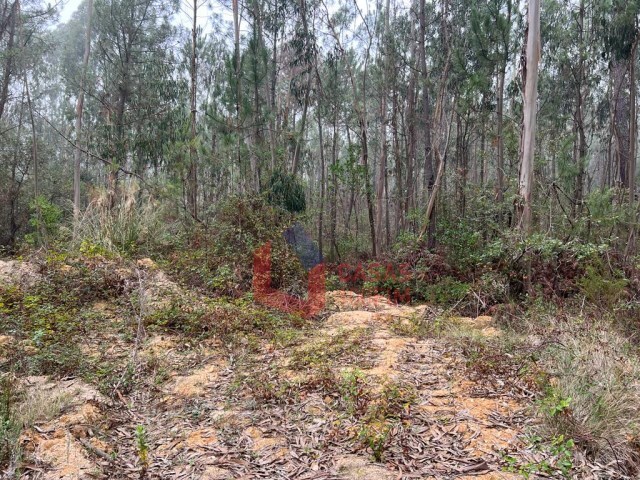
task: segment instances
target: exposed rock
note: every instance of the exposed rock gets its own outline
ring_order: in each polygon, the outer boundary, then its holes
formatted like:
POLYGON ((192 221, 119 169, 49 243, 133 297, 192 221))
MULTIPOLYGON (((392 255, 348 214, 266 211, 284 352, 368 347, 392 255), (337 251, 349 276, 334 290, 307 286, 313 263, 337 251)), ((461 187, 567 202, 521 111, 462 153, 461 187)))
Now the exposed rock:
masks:
POLYGON ((90 478, 90 474, 99 472, 99 469, 86 457, 84 449, 81 444, 68 433, 52 438, 39 441, 34 453, 36 458, 52 466, 42 478, 46 480, 78 480, 86 478, 90 478))
POLYGON ((57 396, 61 394, 66 394, 71 397, 73 405, 79 405, 88 402, 98 402, 107 403, 108 401, 98 390, 82 381, 77 379, 58 381, 54 381, 45 376, 30 376, 25 378, 23 382, 27 391, 39 390, 49 392, 50 397, 57 396))
POLYGON ((394 480, 398 477, 398 473, 389 470, 380 465, 373 464, 364 457, 356 455, 343 455, 336 458, 335 467, 338 472, 343 475, 345 479, 354 480, 394 480))
POLYGON ((233 475, 227 470, 214 466, 207 466, 199 479, 204 480, 225 480, 232 479, 233 475))
POLYGON ((252 439, 252 450, 256 452, 265 449, 275 447, 282 447, 276 452, 278 456, 284 456, 286 453, 284 446, 286 444, 285 439, 277 437, 266 437, 260 429, 252 426, 245 429, 243 433, 252 439))
POLYGON ((354 311, 358 310, 377 311, 395 306, 396 305, 387 298, 379 295, 367 297, 355 293, 350 291, 330 291, 326 293, 326 305, 328 309, 340 311, 354 311))
POLYGON ((189 375, 175 377, 170 387, 172 395, 183 398, 189 398, 198 397, 204 395, 207 389, 217 378, 220 371, 227 366, 221 359, 219 362, 206 365, 200 368, 189 375))
POLYGON ((38 272, 38 268, 34 264, 27 262, 23 262, 15 260, 10 260, 6 261, 0 260, 0 284, 17 285, 25 287, 31 287, 37 283, 42 277, 38 272))

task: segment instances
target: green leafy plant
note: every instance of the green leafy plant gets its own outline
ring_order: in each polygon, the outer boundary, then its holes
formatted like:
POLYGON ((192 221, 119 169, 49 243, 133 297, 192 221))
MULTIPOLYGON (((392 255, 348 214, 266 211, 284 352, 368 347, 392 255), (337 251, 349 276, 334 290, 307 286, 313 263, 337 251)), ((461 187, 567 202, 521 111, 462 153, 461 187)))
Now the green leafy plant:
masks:
POLYGON ((556 466, 565 478, 569 478, 569 475, 573 467, 573 451, 575 447, 575 443, 573 439, 567 439, 564 435, 560 435, 553 438, 551 444, 551 452, 556 456, 556 466))
POLYGON ((366 424, 362 426, 358 434, 358 438, 364 445, 370 449, 376 462, 380 462, 383 460, 384 452, 388 447, 390 438, 391 426, 387 423, 383 423, 378 425, 374 424, 366 424))
POLYGON ((147 434, 145 427, 142 425, 137 425, 135 432, 135 436, 136 448, 139 460, 143 470, 143 472, 147 470, 149 463, 149 450, 147 434))
POLYGON ((569 412, 571 401, 570 397, 567 398, 561 397, 557 391, 553 390, 550 396, 549 395, 545 401, 545 405, 544 407, 548 414, 554 417, 558 415, 565 414, 569 412))
POLYGON ((358 369, 351 369, 342 372, 339 387, 342 401, 346 408, 347 412, 351 415, 355 414, 362 406, 362 404, 365 399, 365 392, 364 383, 365 377, 363 372, 358 369))
POLYGON ((294 174, 290 174, 280 171, 275 171, 271 176, 268 182, 266 191, 269 202, 273 205, 281 207, 292 213, 297 213, 304 212, 306 208, 306 201, 303 186, 294 174))
POLYGON ((22 427, 16 417, 13 405, 16 394, 15 386, 9 377, 3 375, 0 379, 0 467, 4 469, 8 467, 10 463, 15 462, 20 455, 19 440, 22 427))
POLYGON ((29 222, 35 233, 30 233, 25 237, 28 243, 34 244, 39 243, 47 243, 48 239, 55 237, 58 233, 63 214, 62 209, 42 196, 37 196, 30 204, 31 216, 29 222))

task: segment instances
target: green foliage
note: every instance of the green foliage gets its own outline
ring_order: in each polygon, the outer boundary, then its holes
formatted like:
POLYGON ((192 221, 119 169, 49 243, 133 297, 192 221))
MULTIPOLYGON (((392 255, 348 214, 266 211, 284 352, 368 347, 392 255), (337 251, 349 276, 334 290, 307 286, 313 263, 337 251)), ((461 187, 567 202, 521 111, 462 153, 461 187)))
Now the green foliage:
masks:
POLYGON ((549 387, 545 397, 542 402, 542 409, 552 417, 563 414, 568 414, 571 402, 571 397, 566 398, 562 396, 558 390, 552 387, 549 387))
POLYGON ((51 238, 55 238, 58 233, 62 218, 62 209, 42 196, 37 196, 30 204, 31 215, 29 223, 35 232, 25 235, 26 241, 31 244, 42 243, 46 243, 51 238))
POLYGON ((610 307, 618 304, 621 299, 626 295, 626 287, 630 284, 628 280, 621 271, 613 272, 601 262, 586 265, 585 273, 577 282, 581 292, 589 302, 604 307, 610 307))
POLYGON ((290 363, 292 368, 299 369, 317 368, 329 365, 345 364, 357 358, 359 353, 363 351, 370 333, 367 329, 361 328, 353 328, 355 329, 342 330, 331 336, 327 337, 319 337, 313 342, 306 344, 292 352, 290 363))
POLYGON ((230 296, 239 296, 250 290, 253 274, 254 251, 268 242, 271 242, 271 278, 273 287, 283 289, 289 293, 302 294, 306 292, 306 273, 294 251, 286 243, 283 233, 293 220, 293 215, 269 204, 260 196, 244 197, 231 197, 220 205, 216 213, 215 229, 208 231, 195 231, 188 247, 179 244, 175 245, 169 260, 163 265, 185 283, 191 286, 199 287, 213 293, 230 296))
POLYGON ((347 370, 341 373, 341 378, 338 386, 341 397, 341 401, 349 415, 353 415, 361 409, 364 401, 366 400, 365 395, 365 374, 360 370, 356 368, 347 370))
POLYGON ((447 253, 446 256, 449 264, 462 270, 476 266, 480 260, 478 253, 482 253, 482 239, 481 230, 476 227, 473 223, 464 221, 455 220, 449 221, 442 219, 439 223, 439 241, 447 253))
POLYGON ((0 317, 0 329, 14 336, 19 340, 10 350, 14 367, 17 372, 39 375, 46 374, 56 376, 89 374, 90 369, 86 356, 80 348, 81 340, 102 318, 91 310, 91 306, 98 300, 116 300, 125 292, 124 285, 127 280, 124 275, 125 271, 117 260, 108 261, 101 257, 88 258, 71 256, 51 249, 43 260, 43 279, 27 290, 14 287, 0 287, 0 303, 3 313, 0 317))
POLYGON ((287 341, 287 329, 294 327, 299 329, 305 325, 305 321, 299 317, 265 309, 246 298, 229 299, 225 298, 208 298, 197 299, 191 298, 175 298, 148 316, 144 321, 149 329, 184 333, 194 337, 212 337, 219 338, 227 348, 231 349, 240 346, 252 349, 259 348, 259 340, 287 341))
POLYGON ((348 289, 348 285, 336 274, 331 272, 327 272, 325 280, 325 286, 328 291, 340 290, 344 290, 348 289))
POLYGON ((301 183, 294 174, 290 174, 280 171, 275 171, 271 176, 267 184, 266 194, 270 204, 281 207, 289 212, 294 213, 304 212, 306 208, 306 201, 303 187, 301 183))
POLYGON ((138 456, 139 461, 142 467, 143 471, 147 469, 149 464, 149 448, 147 434, 146 430, 144 425, 137 425, 135 432, 135 437, 136 449, 138 456))
POLYGON ((504 458, 506 471, 520 474, 526 479, 533 478, 537 478, 537 474, 548 476, 558 473, 565 478, 571 478, 571 472, 573 468, 573 454, 575 447, 575 443, 573 439, 566 439, 564 435, 560 435, 552 438, 550 442, 544 442, 542 438, 538 436, 532 437, 533 448, 538 451, 550 456, 550 458, 536 462, 521 463, 517 458, 507 455, 504 458))
POLYGON ((467 294, 470 288, 469 284, 460 281, 452 277, 445 277, 435 284, 428 284, 422 285, 419 292, 420 296, 430 303, 446 306, 452 306, 461 301, 467 294))
POLYGON ((373 455, 373 459, 377 462, 382 462, 385 450, 388 448, 391 437, 390 436, 391 426, 385 423, 378 425, 366 424, 362 425, 358 434, 358 438, 364 445, 370 449, 373 455))
POLYGON ((374 262, 367 265, 364 273, 363 292, 366 295, 384 295, 394 301, 401 302, 407 302, 411 300, 413 289, 413 279, 410 271, 407 265, 397 265, 389 262, 385 263, 374 262))
POLYGON ((16 397, 17 393, 13 380, 7 375, 2 375, 0 378, 0 468, 7 469, 11 464, 15 464, 20 455, 20 445, 19 438, 22 430, 22 426, 16 417, 13 403, 17 401, 16 397))
POLYGON ((553 438, 551 444, 551 453, 556 456, 556 467, 566 479, 571 477, 569 475, 573 467, 573 451, 575 447, 575 441, 572 439, 565 439, 565 435, 560 435, 553 438))
POLYGON ((347 149, 346 159, 338 161, 330 166, 330 172, 337 177, 340 182, 345 184, 350 187, 359 190, 364 186, 366 172, 363 165, 360 164, 359 160, 361 153, 361 148, 359 144, 350 144, 347 149))
POLYGON ((107 257, 105 258, 113 257, 113 252, 107 250, 104 246, 92 243, 89 239, 83 239, 80 244, 79 249, 80 254, 88 258, 97 257, 107 257))

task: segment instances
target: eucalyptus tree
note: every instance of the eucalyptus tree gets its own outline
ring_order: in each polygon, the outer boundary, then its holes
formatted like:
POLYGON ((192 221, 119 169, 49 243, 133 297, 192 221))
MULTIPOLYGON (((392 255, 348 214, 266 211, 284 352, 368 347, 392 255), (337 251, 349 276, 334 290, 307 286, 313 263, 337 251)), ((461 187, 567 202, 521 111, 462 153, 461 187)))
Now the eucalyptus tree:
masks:
POLYGON ((611 103, 613 108, 612 121, 612 129, 617 170, 617 178, 620 185, 629 189, 629 198, 633 199, 635 192, 636 159, 635 158, 636 131, 635 106, 636 100, 635 69, 637 46, 639 36, 638 23, 640 12, 640 2, 636 0, 628 1, 614 0, 609 11, 608 25, 605 37, 606 53, 609 59, 611 80, 613 86, 611 103))
POLYGON ((526 235, 530 233, 532 222, 533 163, 535 148, 536 120, 537 108, 538 65, 540 58, 540 5, 539 0, 529 0, 528 5, 527 20, 526 62, 524 66, 524 95, 522 152, 519 177, 520 215, 518 226, 526 235))
POLYGON ((84 111, 84 99, 85 93, 87 72, 88 68, 91 44, 91 27, 93 15, 93 0, 87 0, 86 5, 86 19, 83 52, 82 69, 75 110, 75 138, 74 167, 73 190, 74 226, 74 235, 79 220, 81 204, 81 163, 83 150, 81 142, 82 140, 82 123, 84 111))
POLYGON ((190 92, 190 130, 188 171, 186 177, 187 209, 192 218, 198 220, 198 135, 197 120, 198 104, 197 100, 198 88, 198 79, 199 47, 203 42, 203 31, 198 22, 199 18, 199 13, 207 4, 209 0, 185 0, 183 11, 187 12, 191 20, 191 36, 189 62, 190 92))
POLYGON ((369 167, 368 118, 367 112, 368 96, 369 65, 371 58, 371 51, 374 38, 372 32, 372 19, 364 16, 357 3, 355 1, 352 7, 355 11, 344 8, 332 15, 326 7, 324 13, 327 26, 334 41, 335 48, 345 61, 347 77, 351 88, 352 102, 353 109, 357 117, 358 125, 358 132, 360 139, 360 157, 362 166, 364 170, 364 186, 367 208, 372 255, 377 257, 377 247, 373 197, 369 167), (363 51, 360 57, 361 67, 357 70, 344 45, 344 41, 337 28, 343 27, 357 17, 363 22, 359 27, 365 39, 362 46, 363 51))
MULTIPOLYGON (((0 245, 14 248, 20 231, 28 225, 30 205, 36 205, 45 189, 42 183, 42 169, 48 159, 54 157, 54 152, 45 142, 40 112, 46 105, 44 94, 46 89, 52 86, 48 79, 52 76, 51 65, 42 59, 53 50, 50 28, 55 12, 53 7, 37 0, 7 0, 0 3, 0 245)), ((47 184, 47 192, 51 191, 47 184)))
POLYGON ((496 173, 496 201, 502 205, 505 189, 505 154, 504 133, 506 78, 507 70, 513 57, 514 49, 512 37, 516 11, 512 0, 491 0, 476 3, 472 9, 471 19, 470 42, 478 63, 485 70, 495 71, 496 83, 495 87, 496 95, 496 173))
POLYGON ((15 67, 17 52, 16 43, 16 38, 17 26, 19 22, 19 16, 20 0, 4 0, 2 3, 2 8, 0 20, 0 41, 2 45, 1 53, 2 63, 2 71, 0 87, 0 119, 2 119, 9 97, 9 89, 12 78, 15 74, 15 67))

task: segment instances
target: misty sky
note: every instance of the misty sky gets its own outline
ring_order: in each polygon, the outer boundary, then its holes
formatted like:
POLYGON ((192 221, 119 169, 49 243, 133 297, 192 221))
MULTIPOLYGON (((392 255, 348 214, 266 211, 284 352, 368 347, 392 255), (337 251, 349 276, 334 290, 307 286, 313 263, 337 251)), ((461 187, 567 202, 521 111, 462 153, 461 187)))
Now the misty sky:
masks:
POLYGON ((83 0, 67 0, 62 8, 61 7, 60 20, 61 22, 65 22, 69 20, 71 16, 76 10, 82 1, 83 0))

